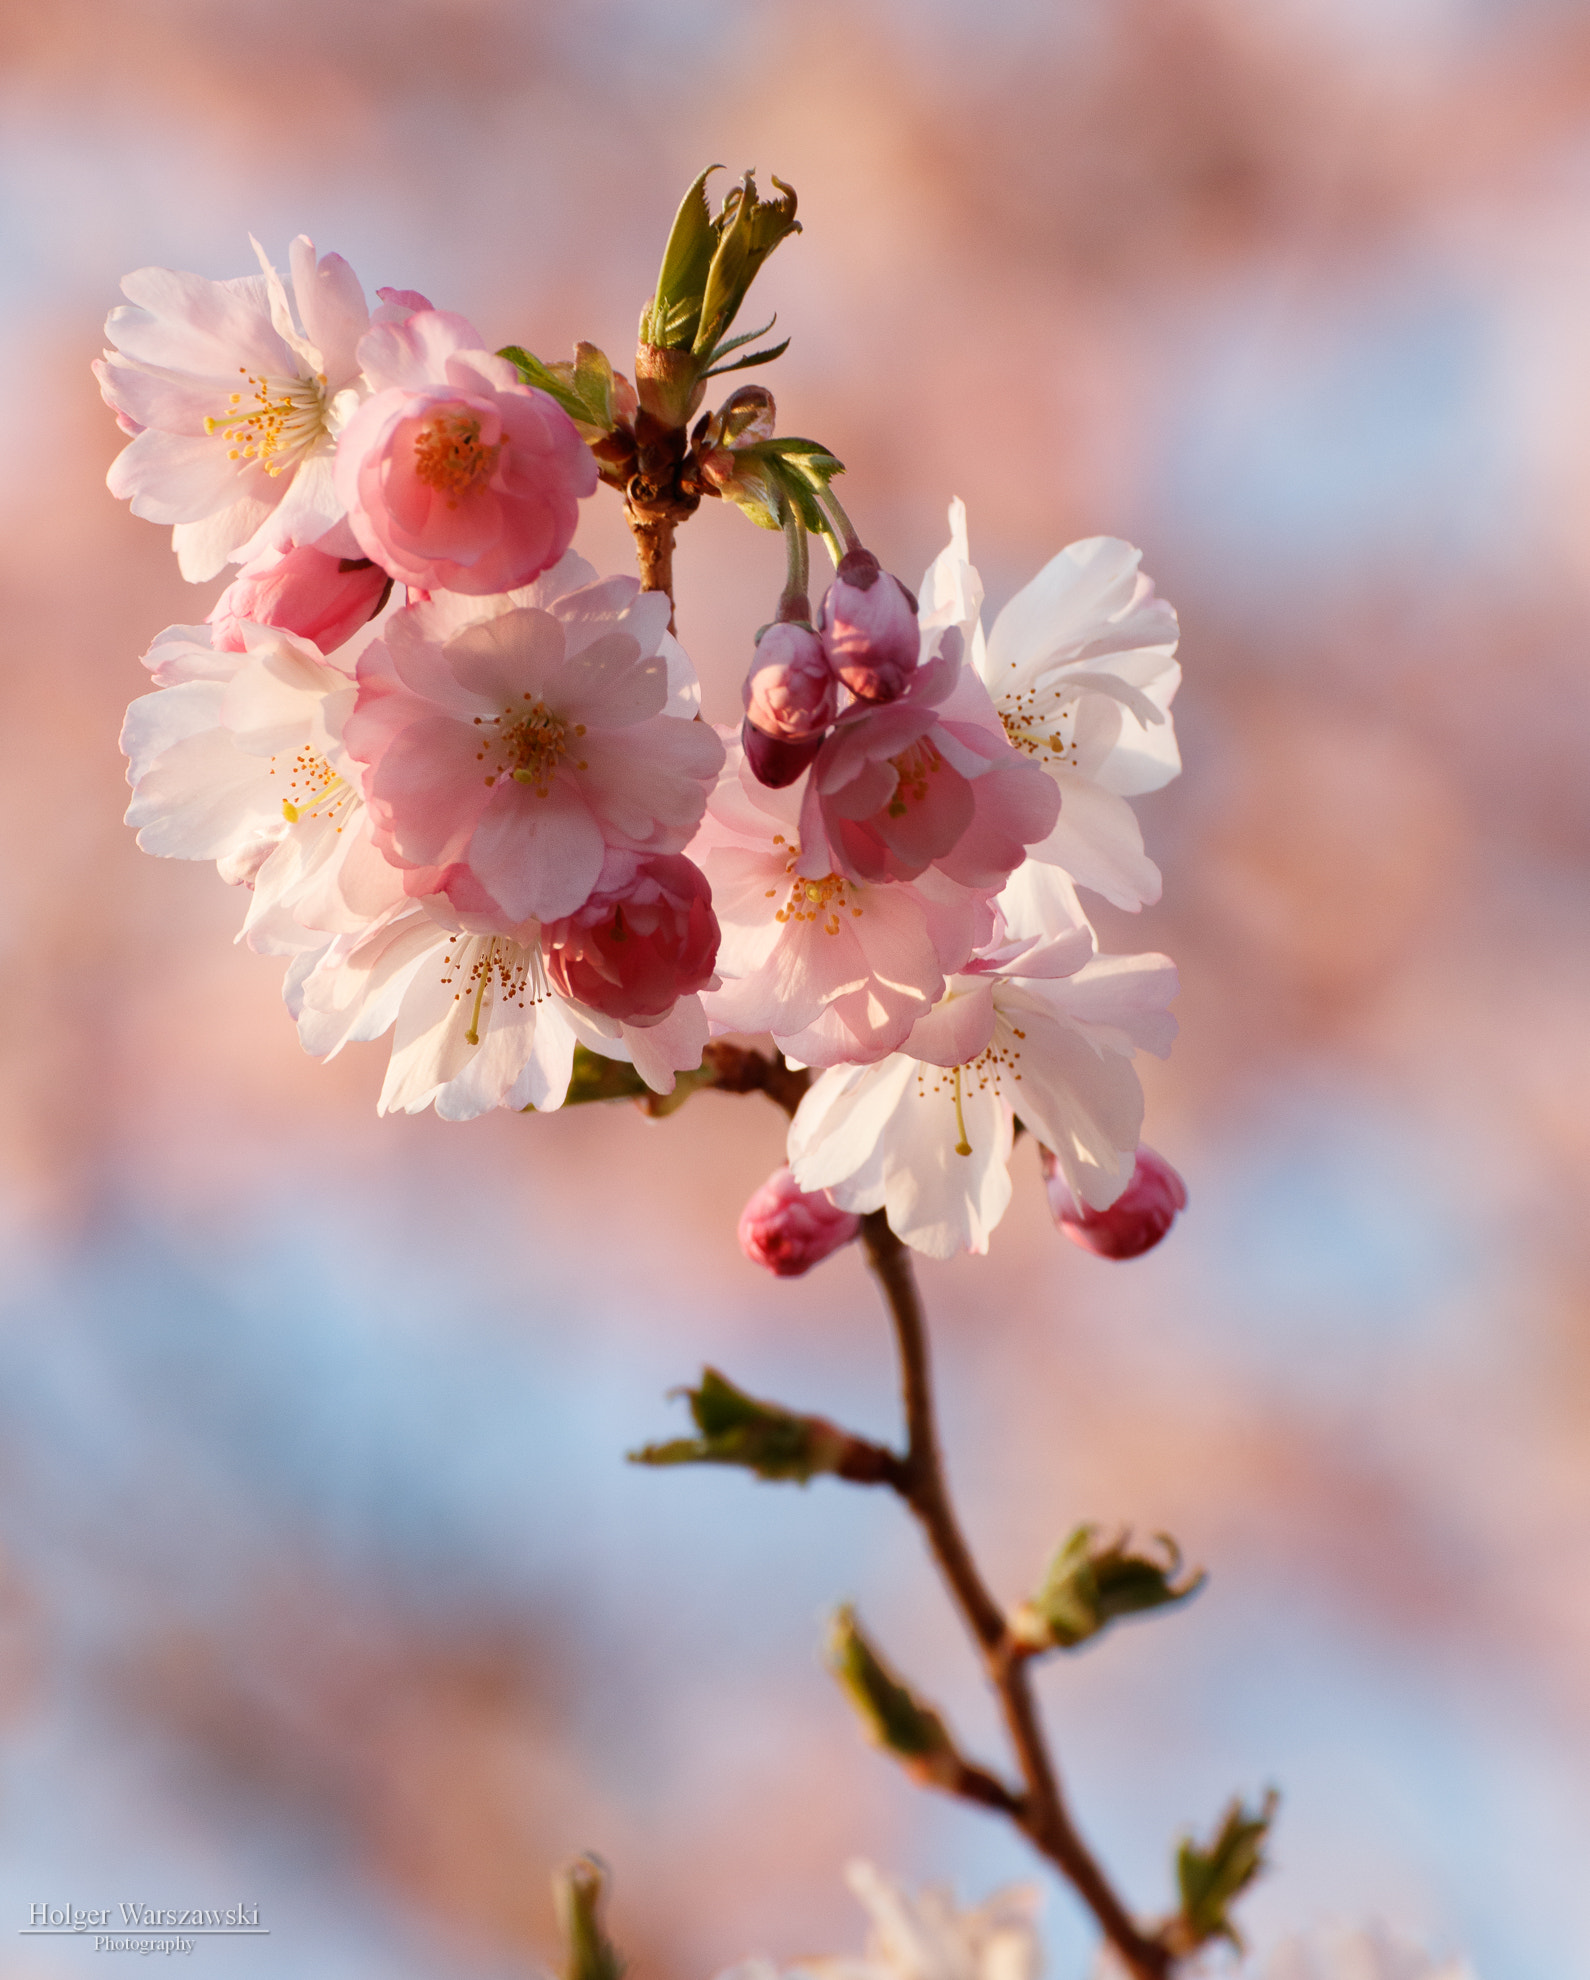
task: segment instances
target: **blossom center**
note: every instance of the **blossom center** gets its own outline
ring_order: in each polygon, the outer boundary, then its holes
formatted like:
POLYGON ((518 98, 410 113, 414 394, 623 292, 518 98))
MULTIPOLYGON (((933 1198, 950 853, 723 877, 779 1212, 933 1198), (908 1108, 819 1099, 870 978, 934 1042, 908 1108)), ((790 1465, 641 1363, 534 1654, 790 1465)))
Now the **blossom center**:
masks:
POLYGON ((494 1006, 498 999, 522 1009, 545 1000, 550 993, 544 971, 539 941, 528 947, 503 936, 481 938, 450 934, 441 979, 444 987, 459 986, 454 992, 454 1004, 470 999, 466 1042, 473 1046, 480 1043, 480 1028, 488 997, 494 1006))
POLYGON ((1018 1069, 1025 1032, 1010 1025, 1006 1041, 1001 1039, 999 1026, 988 1046, 976 1058, 948 1069, 918 1061, 916 1067, 917 1097, 937 1096, 948 1087, 952 1095, 957 1135, 954 1152, 964 1158, 972 1153, 963 1110, 963 1091, 985 1092, 990 1086, 1000 1095, 1006 1074, 1017 1084, 1023 1077, 1018 1069))
MULTIPOLYGON (((585 724, 568 724, 527 693, 523 698, 530 706, 506 709, 499 717, 474 717, 476 725, 496 733, 482 738, 476 761, 493 763, 484 780, 489 787, 505 774, 544 797, 549 793, 556 771, 569 754, 571 736, 577 739, 586 733, 585 724)), ((581 770, 588 768, 586 761, 577 759, 572 767, 581 770)))
POLYGON ((436 413, 421 429, 414 443, 414 471, 419 480, 444 495, 448 509, 457 509, 461 497, 473 491, 494 472, 501 450, 501 441, 491 444, 482 442, 480 418, 472 414, 456 410, 436 413))
POLYGON ((247 389, 230 393, 227 413, 204 420, 206 434, 219 434, 228 444, 228 458, 234 461, 255 461, 274 477, 295 467, 327 433, 324 377, 280 379, 254 375, 239 367, 247 389))
POLYGON ((282 815, 291 825, 307 818, 333 816, 354 794, 352 788, 322 755, 305 746, 278 770, 279 757, 271 757, 268 775, 286 777, 286 792, 281 801, 282 815))
MULTIPOLYGON (((843 914, 859 919, 865 910, 852 903, 850 885, 843 876, 831 872, 818 880, 795 876, 784 905, 775 911, 775 920, 780 923, 821 923, 828 935, 838 934, 843 914)), ((778 834, 773 843, 786 852, 784 871, 787 877, 793 874, 800 855, 800 846, 778 834)), ((775 899, 780 889, 776 886, 766 891, 765 899, 775 899)))
POLYGON ((1074 724, 1068 740, 1065 725, 1074 717, 1074 707, 1061 704, 1052 707, 1046 716, 1038 706, 1038 690, 1029 688, 1015 695, 997 710, 1011 746, 1032 757, 1050 756, 1064 762, 1068 757, 1073 768, 1077 762, 1074 724))
POLYGON ((928 792, 928 778, 942 767, 944 759, 931 740, 924 737, 899 754, 889 760, 898 777, 897 787, 887 806, 889 816, 897 818, 905 816, 910 802, 921 803, 926 799, 928 792))

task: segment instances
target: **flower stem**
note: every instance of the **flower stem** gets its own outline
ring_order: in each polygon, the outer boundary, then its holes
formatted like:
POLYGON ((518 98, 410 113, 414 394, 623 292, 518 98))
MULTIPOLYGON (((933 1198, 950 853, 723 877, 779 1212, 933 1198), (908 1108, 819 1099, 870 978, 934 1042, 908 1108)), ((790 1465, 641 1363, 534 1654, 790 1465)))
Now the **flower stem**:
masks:
MULTIPOLYGON (((863 548, 859 535, 831 485, 827 484, 822 488, 820 499, 836 524, 847 554, 863 548)), ((841 559, 835 557, 836 566, 841 559)))
POLYGON ((779 622, 809 622, 811 614, 809 595, 809 545, 806 529, 792 502, 785 501, 783 520, 787 557, 786 583, 777 608, 776 617, 779 622))
POLYGON ((977 1644, 989 1680, 997 1695, 1026 1789, 1011 1816, 1040 1853, 1064 1874, 1089 1908, 1114 1951, 1134 1980, 1168 1980, 1175 1963, 1166 1945, 1140 1931, 1072 1822, 1037 1712, 1027 1667, 1000 1607, 977 1568, 950 1499, 938 1442, 926 1324, 908 1250, 890 1229, 882 1210, 864 1217, 861 1238, 868 1264, 879 1282, 891 1317, 899 1354, 908 1444, 898 1488, 918 1520, 957 1609, 977 1644))

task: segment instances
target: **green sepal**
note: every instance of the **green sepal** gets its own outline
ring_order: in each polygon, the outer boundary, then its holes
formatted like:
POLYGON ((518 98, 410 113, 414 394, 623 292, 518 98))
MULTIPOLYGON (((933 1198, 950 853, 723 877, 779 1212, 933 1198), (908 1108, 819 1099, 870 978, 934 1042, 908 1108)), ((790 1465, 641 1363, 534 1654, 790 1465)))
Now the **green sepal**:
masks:
POLYGON ((766 1481, 807 1483, 815 1475, 835 1473, 852 1441, 825 1420, 799 1414, 747 1394, 712 1367, 706 1367, 698 1388, 683 1390, 700 1435, 642 1447, 628 1455, 631 1462, 647 1465, 712 1464, 745 1467, 766 1481))
POLYGON ((1178 1923, 1191 1951, 1219 1937, 1241 1952, 1244 1944, 1229 1915, 1229 1907, 1266 1867, 1265 1848, 1280 1800, 1272 1787, 1257 1810, 1251 1812, 1238 1797, 1232 1800, 1212 1841, 1204 1847, 1185 1837, 1177 1847, 1176 1872, 1180 1903, 1178 1923))
POLYGON ((932 1708, 922 1704, 881 1658, 861 1629, 852 1607, 848 1604, 837 1611, 831 1622, 826 1647, 827 1662, 854 1706, 870 1741, 920 1770, 932 1773, 936 1763, 954 1762, 954 1747, 942 1719, 932 1708))
POLYGON ((713 221, 705 189, 707 178, 722 165, 711 165, 698 176, 680 204, 665 250, 654 295, 641 316, 640 341, 666 349, 691 349, 694 344, 708 278, 718 240, 719 228, 713 221))
POLYGON ((797 201, 793 190, 775 177, 771 181, 781 196, 767 201, 758 198, 753 174, 748 172, 728 194, 716 223, 717 241, 706 276, 699 315, 690 349, 705 363, 728 330, 763 262, 786 237, 801 230, 795 216, 797 201))
POLYGON ((621 1980, 627 1964, 607 1936, 603 1919, 607 1873, 599 1859, 586 1854, 573 1860, 553 1877, 554 1900, 566 1948, 561 1980, 621 1980))
POLYGON ((598 1055, 579 1042, 575 1044, 570 1082, 564 1100, 565 1106, 620 1099, 644 1099, 654 1096, 632 1064, 598 1055))
POLYGON ((1098 1544, 1099 1527, 1084 1523, 1076 1527, 1050 1562, 1038 1592, 1017 1610, 1012 1627, 1017 1640, 1030 1650, 1071 1649, 1089 1640, 1121 1618, 1177 1604, 1194 1595, 1208 1577, 1200 1570, 1177 1586, 1183 1563, 1179 1548, 1168 1535, 1155 1535, 1164 1558, 1130 1551, 1130 1534, 1124 1531, 1105 1544, 1098 1544))
POLYGON ((613 373, 610 362, 599 348, 585 341, 576 344, 574 360, 548 364, 521 347, 510 345, 496 353, 515 365, 527 383, 548 393, 581 426, 596 429, 595 438, 612 431, 616 422, 612 409, 613 373))

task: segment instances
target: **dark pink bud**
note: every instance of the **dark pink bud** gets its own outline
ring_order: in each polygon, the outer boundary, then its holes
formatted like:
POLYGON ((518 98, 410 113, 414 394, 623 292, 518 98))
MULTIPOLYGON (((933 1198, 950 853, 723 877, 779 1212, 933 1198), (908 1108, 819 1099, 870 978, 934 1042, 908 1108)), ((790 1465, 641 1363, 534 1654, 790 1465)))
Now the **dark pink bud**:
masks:
POLYGON ((788 1166, 777 1169, 747 1202, 738 1225, 738 1239, 746 1257, 779 1276, 800 1276, 856 1238, 861 1218, 836 1206, 826 1192, 807 1193, 799 1189, 788 1166))
POLYGON ((748 720, 765 735, 789 742, 820 734, 832 724, 838 711, 838 682, 830 669, 821 639, 810 626, 799 622, 776 622, 764 630, 743 688, 743 699, 748 720))
POLYGON ((770 788, 783 788, 794 782, 816 757, 825 738, 822 732, 797 741, 789 741, 764 735, 747 717, 742 725, 742 741, 750 768, 759 782, 770 788))
POLYGON ((244 644, 239 622, 245 620, 278 627, 313 641, 323 653, 332 653, 380 609, 391 583, 387 573, 365 558, 341 558, 311 546, 296 546, 273 564, 248 566, 223 593, 209 615, 215 648, 225 651, 242 651, 244 644))
POLYGON ((898 696, 919 661, 920 645, 916 600, 897 579, 882 571, 873 553, 856 549, 841 561, 834 581, 822 603, 819 622, 830 667, 851 693, 866 701, 889 701, 898 696))
POLYGON ((1158 1245, 1188 1201, 1186 1187, 1177 1172, 1151 1148, 1139 1144, 1134 1174, 1125 1191, 1109 1208, 1098 1212, 1079 1202, 1066 1183, 1052 1151, 1041 1149, 1042 1166, 1051 1209, 1059 1229, 1073 1242, 1099 1256, 1120 1260, 1136 1257, 1158 1245))
POLYGON ((560 994, 621 1022, 645 1024, 666 1016, 679 998, 700 991, 713 977, 720 937, 708 882, 698 867, 682 855, 651 855, 608 850, 594 895, 576 913, 541 928, 547 975, 560 994))

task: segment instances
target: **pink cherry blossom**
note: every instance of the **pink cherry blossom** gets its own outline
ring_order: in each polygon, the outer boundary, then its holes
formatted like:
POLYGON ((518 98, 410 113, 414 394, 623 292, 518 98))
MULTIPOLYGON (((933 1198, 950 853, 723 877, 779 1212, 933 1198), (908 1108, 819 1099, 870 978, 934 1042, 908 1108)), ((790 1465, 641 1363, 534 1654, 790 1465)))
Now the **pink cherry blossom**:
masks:
POLYGON ((855 881, 917 880, 931 867, 962 885, 997 891, 1025 857, 1026 846, 1042 840, 1054 826, 1060 799, 1051 781, 1012 749, 983 686, 960 660, 960 637, 951 630, 942 650, 910 676, 897 698, 881 706, 858 700, 842 714, 812 765, 801 816, 802 872, 834 870, 855 881))
POLYGON ((478 595, 512 590, 556 563, 573 540, 580 498, 595 492, 596 462, 567 414, 550 396, 523 383, 513 365, 483 348, 479 333, 461 316, 430 310, 399 324, 377 326, 360 342, 359 359, 375 393, 353 415, 339 438, 334 479, 356 537, 366 554, 407 585, 478 595))
POLYGON ((844 556, 821 606, 819 617, 823 645, 835 676, 858 698, 876 703, 896 698, 918 665, 920 642, 916 600, 897 579, 882 570, 875 555, 860 548, 844 556))
MULTIPOLYGON (((317 258, 311 241, 300 235, 290 249, 291 294, 258 248, 263 273, 220 282, 160 268, 137 270, 122 282, 129 303, 112 310, 105 329, 113 347, 94 367, 103 395, 132 439, 108 471, 108 485, 138 515, 173 526, 182 575, 197 582, 215 575, 229 559, 243 561, 291 541, 313 542, 344 513, 331 477, 334 436, 362 390, 358 346, 373 321, 357 278, 340 255, 317 258)), ((400 320, 424 298, 385 289, 377 320, 400 320)))
POLYGON ((243 622, 276 626, 312 641, 322 653, 331 654, 379 611, 393 584, 387 573, 358 552, 357 545, 350 542, 351 555, 307 544, 269 552, 249 563, 220 597, 208 617, 217 649, 241 652, 245 644, 243 622))
POLYGON ((702 998, 716 1031, 770 1032, 787 1055, 811 1066, 872 1061, 896 1049, 942 993, 946 973, 963 967, 994 926, 991 894, 962 886, 930 867, 917 881, 872 885, 827 869, 812 874, 800 840, 804 787, 769 788, 758 781, 734 744, 690 852, 710 881, 723 937, 718 966, 722 987, 702 998))
POLYGON ((666 1017, 681 996, 692 995, 716 981, 713 975, 720 938, 709 887, 699 868, 680 854, 645 855, 609 850, 594 894, 575 914, 544 925, 541 932, 549 981, 569 1000, 630 1024, 646 1024, 666 1017))
POLYGON ((1041 1150, 1041 1162, 1051 1210, 1059 1229, 1073 1242, 1099 1256, 1117 1260, 1131 1259, 1155 1247, 1163 1238, 1188 1200, 1185 1185, 1176 1171, 1152 1149, 1140 1143, 1133 1175, 1125 1190, 1105 1209, 1095 1210, 1074 1195, 1053 1152, 1046 1147, 1041 1150))
POLYGON ((703 812, 708 786, 723 760, 722 745, 708 726, 669 711, 668 601, 661 593, 641 593, 636 580, 614 579, 542 606, 512 606, 459 625, 459 600, 424 603, 398 612, 360 656, 358 704, 345 729, 349 751, 367 767, 365 785, 379 847, 398 867, 455 869, 444 889, 460 908, 491 914, 504 933, 530 918, 551 922, 576 913, 597 889, 609 848, 650 854, 682 852, 703 812))
POLYGON ((838 1208, 825 1192, 805 1192, 796 1184, 788 1166, 779 1167, 746 1203, 736 1233, 745 1256, 780 1277, 799 1277, 853 1240, 861 1228, 859 1216, 838 1208))

